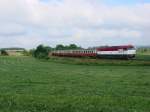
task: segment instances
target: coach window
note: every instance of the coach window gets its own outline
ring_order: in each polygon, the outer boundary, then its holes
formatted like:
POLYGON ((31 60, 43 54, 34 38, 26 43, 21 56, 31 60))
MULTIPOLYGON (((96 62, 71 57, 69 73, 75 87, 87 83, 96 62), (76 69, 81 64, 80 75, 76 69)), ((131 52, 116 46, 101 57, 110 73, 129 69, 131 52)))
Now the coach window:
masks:
POLYGON ((128 48, 124 48, 125 52, 127 49, 128 48))

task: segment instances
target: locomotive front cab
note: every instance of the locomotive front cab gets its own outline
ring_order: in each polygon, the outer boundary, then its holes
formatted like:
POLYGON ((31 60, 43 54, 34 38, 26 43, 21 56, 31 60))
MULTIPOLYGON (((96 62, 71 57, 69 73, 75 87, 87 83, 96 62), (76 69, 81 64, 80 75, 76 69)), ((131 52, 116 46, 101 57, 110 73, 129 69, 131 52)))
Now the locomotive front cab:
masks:
POLYGON ((135 58, 136 54, 136 48, 134 46, 130 46, 130 47, 126 49, 126 54, 128 59, 130 59, 135 58))

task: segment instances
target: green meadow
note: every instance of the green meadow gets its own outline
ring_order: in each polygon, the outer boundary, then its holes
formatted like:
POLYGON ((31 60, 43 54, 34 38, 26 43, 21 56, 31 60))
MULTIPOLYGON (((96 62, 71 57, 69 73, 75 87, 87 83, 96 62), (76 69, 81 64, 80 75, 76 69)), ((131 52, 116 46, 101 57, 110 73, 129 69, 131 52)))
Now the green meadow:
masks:
POLYGON ((150 55, 139 55, 136 59, 132 60, 109 60, 104 59, 64 58, 52 57, 48 60, 38 60, 31 57, 0 57, 0 112, 150 112, 150 55))

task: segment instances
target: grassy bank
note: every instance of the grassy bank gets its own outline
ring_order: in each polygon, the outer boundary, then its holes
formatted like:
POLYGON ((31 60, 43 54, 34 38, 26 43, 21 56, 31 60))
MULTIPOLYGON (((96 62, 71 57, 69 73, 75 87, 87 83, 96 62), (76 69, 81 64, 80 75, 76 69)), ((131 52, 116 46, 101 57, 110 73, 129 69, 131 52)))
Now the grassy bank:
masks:
POLYGON ((37 60, 33 58, 27 57, 0 57, 0 111, 3 112, 149 112, 150 110, 150 79, 150 66, 144 66, 143 63, 149 63, 149 57, 140 56, 135 60, 130 61, 122 60, 99 60, 97 65, 95 63, 95 59, 81 59, 63 58, 54 58, 54 57, 47 61, 37 60), (143 64, 136 65, 137 62, 143 64), (87 61, 88 64, 82 64, 87 61), (79 61, 83 61, 82 63, 77 62, 79 61), (101 61, 104 64, 100 64, 101 61), (134 63, 131 66, 131 62, 134 63))
POLYGON ((91 65, 102 66, 150 66, 150 56, 148 55, 137 55, 136 58, 132 59, 133 60, 119 59, 104 59, 96 58, 98 59, 92 58, 94 59, 90 58, 78 58, 62 57, 50 57, 49 61, 51 62, 62 63, 70 64, 85 65, 89 65, 93 66, 91 65))

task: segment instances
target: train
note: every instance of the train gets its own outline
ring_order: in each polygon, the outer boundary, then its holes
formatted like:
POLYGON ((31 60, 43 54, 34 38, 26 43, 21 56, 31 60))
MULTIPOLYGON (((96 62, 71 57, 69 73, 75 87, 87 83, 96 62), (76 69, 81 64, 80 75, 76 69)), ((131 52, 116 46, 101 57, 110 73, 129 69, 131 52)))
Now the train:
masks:
POLYGON ((69 50, 55 50, 50 54, 53 56, 69 57, 86 57, 101 58, 108 58, 113 59, 111 58, 122 59, 131 59, 135 58, 136 54, 136 48, 132 45, 122 45, 120 46, 112 46, 100 47, 92 49, 85 49, 69 50))

